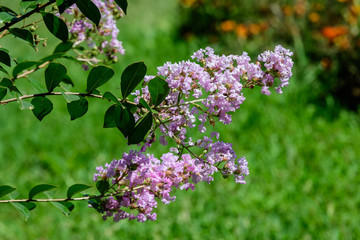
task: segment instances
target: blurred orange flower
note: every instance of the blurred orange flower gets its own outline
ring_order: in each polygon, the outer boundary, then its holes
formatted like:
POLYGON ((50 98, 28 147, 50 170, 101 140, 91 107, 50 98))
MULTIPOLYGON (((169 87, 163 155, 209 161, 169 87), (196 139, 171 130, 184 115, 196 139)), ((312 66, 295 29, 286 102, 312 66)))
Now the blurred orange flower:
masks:
POLYGON ((248 30, 246 26, 242 24, 238 24, 236 27, 235 31, 238 37, 245 39, 248 37, 248 30))
POLYGON ((348 30, 347 26, 325 26, 321 31, 322 35, 331 41, 335 39, 337 37, 344 35, 348 33, 348 30))
POLYGON ((320 15, 316 12, 311 12, 308 16, 309 20, 314 23, 318 22, 320 19, 320 15))
POLYGON ((234 30, 236 26, 236 22, 232 20, 225 20, 227 21, 223 21, 220 25, 220 27, 221 31, 225 32, 229 32, 234 30))

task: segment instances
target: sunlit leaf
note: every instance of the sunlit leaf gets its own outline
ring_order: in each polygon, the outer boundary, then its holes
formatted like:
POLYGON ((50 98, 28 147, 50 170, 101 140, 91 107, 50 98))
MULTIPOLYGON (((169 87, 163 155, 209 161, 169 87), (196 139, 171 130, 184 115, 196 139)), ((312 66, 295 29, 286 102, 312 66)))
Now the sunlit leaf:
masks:
POLYGON ((42 184, 38 185, 32 188, 29 193, 29 199, 33 199, 37 194, 51 190, 57 187, 57 186, 52 185, 48 184, 42 184))
POLYGON ((1 187, 0 185, 0 198, 16 190, 16 188, 6 185, 2 185, 1 187))
POLYGON ((151 128, 153 118, 151 113, 148 113, 146 116, 139 120, 135 127, 131 133, 128 138, 128 143, 131 144, 135 144, 139 143, 144 140, 144 139, 151 128))
POLYGON ((70 186, 67 191, 67 198, 72 198, 72 196, 76 194, 86 190, 90 188, 91 188, 91 186, 83 184, 75 184, 71 186, 70 186))

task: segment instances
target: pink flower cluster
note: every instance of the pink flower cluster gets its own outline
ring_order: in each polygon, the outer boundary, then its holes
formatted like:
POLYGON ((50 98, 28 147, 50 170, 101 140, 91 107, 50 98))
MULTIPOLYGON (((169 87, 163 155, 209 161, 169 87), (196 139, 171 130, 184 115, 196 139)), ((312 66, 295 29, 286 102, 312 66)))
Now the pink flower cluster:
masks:
POLYGON ((116 20, 122 17, 123 13, 120 7, 112 0, 93 0, 92 2, 97 6, 101 14, 101 19, 98 28, 79 11, 75 4, 64 12, 71 15, 75 18, 71 21, 66 22, 69 27, 69 31, 72 35, 72 39, 75 40, 75 46, 85 42, 90 49, 85 54, 93 64, 98 62, 97 56, 101 54, 105 55, 107 61, 117 61, 117 53, 125 54, 125 50, 122 45, 122 42, 118 40, 119 30, 116 25, 116 20))
MULTIPOLYGON (((293 63, 290 57, 293 53, 278 45, 274 52, 268 51, 260 55, 257 63, 251 63, 247 52, 241 55, 217 56, 211 48, 201 49, 194 53, 192 57, 196 62, 188 61, 172 64, 167 62, 164 66, 158 68, 158 75, 165 79, 170 89, 169 94, 161 104, 154 109, 153 116, 155 121, 146 141, 139 152, 135 151, 123 155, 122 159, 113 161, 104 167, 98 167, 97 172, 94 176, 94 181, 106 180, 111 182, 112 186, 107 195, 103 200, 104 219, 111 217, 116 221, 123 219, 136 219, 141 222, 156 219, 156 214, 153 209, 157 207, 157 198, 166 204, 176 199, 171 193, 175 189, 190 189, 194 190, 195 184, 203 181, 209 183, 214 180, 213 175, 218 171, 225 177, 234 176, 236 183, 245 184, 245 178, 249 173, 245 157, 237 158, 231 144, 219 140, 219 133, 215 132, 207 133, 209 126, 215 127, 217 123, 228 124, 232 122, 230 113, 238 109, 245 99, 242 89, 262 86, 261 92, 268 95, 270 87, 275 87, 277 93, 282 93, 281 88, 287 86, 293 63), (160 130, 159 142, 164 145, 168 145, 168 140, 173 140, 177 147, 171 147, 169 153, 163 154, 160 160, 151 155, 143 153, 156 141, 156 128, 160 130), (196 141, 188 136, 188 129, 198 127, 201 137, 196 141), (278 77, 279 83, 275 82, 278 77)), ((151 97, 147 84, 155 77, 146 75, 143 88, 135 92, 135 103, 139 104, 140 98, 150 103, 151 97)), ((140 105, 134 117, 139 119, 149 112, 140 105)))

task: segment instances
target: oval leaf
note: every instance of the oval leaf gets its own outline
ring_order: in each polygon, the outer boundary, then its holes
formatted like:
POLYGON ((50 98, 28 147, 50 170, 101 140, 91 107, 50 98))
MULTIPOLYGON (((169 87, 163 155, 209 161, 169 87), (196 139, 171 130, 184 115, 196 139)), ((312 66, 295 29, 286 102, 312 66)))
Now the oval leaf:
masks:
POLYGON ((83 14, 97 26, 98 26, 101 18, 101 15, 99 10, 95 4, 92 1, 88 0, 77 0, 76 3, 77 6, 83 14))
POLYGON ((98 190, 101 194, 102 195, 103 195, 107 192, 110 187, 110 185, 108 181, 104 180, 101 180, 96 182, 96 186, 98 190))
POLYGON ((50 63, 48 67, 45 71, 45 80, 46 86, 49 92, 52 92, 54 88, 58 86, 63 79, 65 78, 67 71, 67 69, 62 64, 58 63, 50 63))
POLYGON ((11 65, 11 61, 10 57, 8 53, 2 50, 0 50, 0 62, 1 62, 10 67, 11 65))
POLYGON ((139 101, 140 104, 151 112, 152 112, 152 110, 146 101, 145 101, 142 97, 139 101))
POLYGON ((69 8, 74 4, 75 4, 76 0, 66 0, 65 2, 65 0, 61 2, 59 1, 57 1, 57 3, 59 10, 60 14, 62 14, 65 10, 69 8))
POLYGON ((0 198, 16 190, 16 188, 6 185, 2 185, 1 187, 0 185, 0 198))
POLYGON ((105 83, 111 79, 114 74, 114 70, 109 67, 103 66, 99 66, 94 68, 90 71, 90 72, 87 79, 87 92, 90 93, 97 88, 105 83))
POLYGON ((34 107, 32 110, 34 115, 38 118, 39 122, 40 121, 47 115, 51 112, 53 108, 53 104, 52 103, 48 98, 44 97, 36 97, 32 99, 31 103, 34 107))
POLYGON ((122 104, 120 102, 115 95, 110 92, 108 92, 108 91, 104 93, 102 97, 104 99, 108 99, 106 100, 112 101, 118 104, 122 104))
POLYGON ((115 104, 111 106, 107 109, 107 110, 104 117, 104 121, 103 128, 111 128, 116 127, 116 123, 115 119, 117 115, 116 112, 116 104, 115 104))
POLYGON ((162 103, 167 96, 168 96, 170 89, 167 82, 163 79, 161 77, 157 76, 149 82, 148 86, 151 97, 151 102, 155 107, 162 103))
POLYGON ((140 120, 138 122, 128 139, 128 143, 131 144, 136 144, 141 142, 146 136, 148 132, 151 128, 152 124, 152 118, 153 118, 151 113, 148 113, 147 115, 140 120))
POLYGON ((121 131, 124 136, 124 137, 128 137, 132 132, 134 128, 135 124, 135 119, 133 115, 128 108, 123 109, 122 106, 117 105, 115 112, 115 121, 117 128, 121 131))
POLYGON ((74 208, 74 204, 73 204, 70 202, 51 202, 52 204, 66 216, 69 216, 71 212, 74 208))
POLYGON ((10 79, 4 78, 3 78, 0 83, 0 100, 1 100, 5 97, 7 93, 7 89, 11 87, 12 85, 13 87, 13 83, 10 79))
POLYGON ((143 79, 146 73, 147 69, 146 65, 142 62, 137 62, 128 66, 123 72, 121 78, 121 89, 123 97, 124 98, 126 98, 136 87, 143 79))
POLYGON ((128 5, 127 0, 115 0, 115 1, 124 12, 126 15, 127 13, 127 7, 128 5))
POLYGON ((38 185, 32 188, 29 193, 29 199, 33 199, 33 197, 40 193, 48 191, 52 189, 56 188, 56 186, 48 184, 41 184, 39 185, 38 185))
POLYGON ((84 97, 80 97, 80 100, 76 101, 73 101, 69 103, 67 103, 67 108, 72 120, 74 120, 84 115, 88 110, 88 102, 84 97))
POLYGON ((34 66, 37 66, 41 64, 41 63, 34 61, 25 61, 20 63, 15 66, 12 73, 14 77, 17 76, 17 75, 25 70, 34 66))
POLYGON ((15 202, 11 202, 11 205, 18 210, 24 215, 26 221, 29 218, 30 214, 30 210, 22 204, 20 203, 15 202))
POLYGON ((72 48, 73 44, 73 42, 66 41, 68 42, 62 42, 59 44, 58 44, 53 53, 55 54, 56 53, 64 53, 68 51, 72 48))
POLYGON ((64 42, 66 42, 68 39, 68 30, 67 26, 63 20, 56 16, 50 13, 42 13, 42 16, 46 26, 51 33, 56 37, 64 42))
POLYGON ((31 46, 35 47, 34 43, 34 39, 32 34, 29 30, 16 28, 12 28, 8 30, 10 31, 9 32, 14 35, 14 36, 22 39, 30 43, 31 45, 31 46))
POLYGON ((90 188, 91 188, 91 186, 82 184, 75 184, 71 186, 70 186, 67 191, 67 197, 68 199, 72 198, 72 196, 78 193, 86 190, 90 188))

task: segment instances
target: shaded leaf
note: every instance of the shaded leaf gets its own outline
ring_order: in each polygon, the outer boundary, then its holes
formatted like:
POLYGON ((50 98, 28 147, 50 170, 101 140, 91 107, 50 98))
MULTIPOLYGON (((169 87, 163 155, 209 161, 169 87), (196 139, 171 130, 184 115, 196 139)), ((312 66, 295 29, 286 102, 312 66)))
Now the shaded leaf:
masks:
POLYGON ((7 89, 14 84, 13 83, 11 80, 10 80, 6 78, 3 78, 0 83, 0 100, 1 100, 5 97, 7 93, 7 89))
POLYGON ((39 122, 40 121, 47 115, 51 112, 53 108, 53 104, 52 103, 48 98, 39 96, 32 99, 31 103, 34 107, 32 110, 34 115, 38 118, 39 122))
POLYGON ((73 42, 67 41, 66 42, 62 42, 56 46, 56 47, 53 53, 55 54, 56 53, 64 53, 68 51, 72 48, 73 44, 73 42))
POLYGON ((17 13, 9 8, 4 6, 0 6, 0 12, 5 12, 10 13, 16 16, 19 15, 17 13))
POLYGON ((124 99, 130 94, 143 79, 146 73, 147 69, 146 65, 142 62, 137 62, 128 66, 123 72, 121 78, 121 88, 122 94, 124 99))
POLYGON ((15 202, 11 202, 11 205, 18 210, 24 215, 26 221, 29 218, 30 214, 30 210, 22 204, 20 203, 15 202))
POLYGON ((170 89, 167 82, 163 79, 161 77, 157 76, 149 82, 148 86, 151 98, 151 102, 155 107, 162 103, 167 96, 168 96, 170 89))
POLYGON ((86 190, 90 188, 91 188, 91 186, 83 184, 75 184, 71 186, 70 186, 67 191, 67 198, 72 198, 72 196, 78 193, 86 190))
POLYGON ((55 60, 53 59, 61 58, 63 57, 63 53, 56 53, 54 54, 53 54, 43 58, 39 61, 39 65, 45 62, 55 60))
POLYGON ((20 202, 20 204, 21 204, 31 211, 32 210, 36 208, 36 204, 33 202, 20 202))
POLYGON ((66 1, 64 0, 61 4, 60 0, 58 5, 58 1, 57 3, 59 10, 60 14, 64 13, 63 12, 74 4, 75 4, 76 0, 66 0, 66 1))
POLYGON ((0 50, 0 62, 1 62, 10 67, 11 65, 11 61, 10 57, 8 53, 2 50, 0 50))
POLYGON ((72 120, 74 120, 84 115, 88 110, 88 101, 83 97, 79 97, 81 98, 77 101, 73 101, 69 103, 67 103, 67 108, 72 120))
POLYGON ((66 216, 69 216, 71 212, 74 208, 74 204, 73 204, 70 202, 51 202, 52 204, 66 216))
POLYGON ((102 213, 104 212, 103 207, 101 205, 101 200, 96 198, 88 200, 88 202, 97 212, 102 213))
POLYGON ((9 76, 8 72, 1 66, 0 67, 0 71, 4 73, 9 76))
POLYGON ((111 128, 116 127, 116 120, 115 122, 116 116, 118 116, 121 114, 116 114, 117 109, 117 105, 115 104, 111 106, 107 109, 107 110, 104 116, 104 121, 103 128, 111 128))
POLYGON ((145 100, 144 100, 142 97, 139 101, 140 104, 151 112, 152 112, 152 110, 145 100))
POLYGON ((73 88, 74 84, 71 78, 67 75, 66 74, 62 80, 63 83, 71 85, 73 88))
POLYGON ((20 38, 28 42, 31 46, 35 47, 34 43, 34 39, 32 34, 29 30, 16 28, 12 28, 7 30, 16 37, 20 38))
POLYGON ((57 187, 57 186, 52 185, 48 184, 42 184, 38 185, 32 188, 29 193, 29 199, 33 199, 33 197, 40 193, 48 191, 53 189, 57 187))
POLYGON ((128 5, 127 0, 115 0, 115 1, 124 12, 126 15, 127 13, 127 7, 128 5))
POLYGON ((1 187, 0 185, 0 198, 16 190, 16 188, 6 185, 2 185, 1 187))
POLYGON ((95 4, 92 1, 88 0, 77 0, 76 3, 77 6, 83 14, 97 26, 98 26, 101 18, 101 14, 99 10, 95 4))
POLYGON ((123 108, 122 106, 118 105, 116 110, 115 113, 115 120, 117 128, 121 131, 124 136, 124 137, 128 137, 132 132, 134 128, 135 124, 135 119, 133 115, 128 108, 123 108))
POLYGON ((108 99, 106 100, 112 101, 118 104, 122 104, 120 102, 115 95, 114 95, 110 92, 108 91, 104 93, 102 97, 104 99, 108 99))
POLYGON ((67 70, 62 64, 58 63, 50 63, 46 70, 45 71, 45 80, 46 86, 49 92, 52 92, 55 87, 57 87, 64 78, 66 76, 67 70))
POLYGON ((102 195, 103 195, 109 190, 110 186, 109 182, 105 180, 101 180, 96 182, 96 186, 98 190, 101 194, 102 195))
POLYGON ((111 79, 114 74, 114 70, 109 67, 103 66, 93 67, 89 74, 87 80, 87 92, 90 93, 95 89, 104 84, 111 79))
POLYGON ((56 37, 64 42, 66 42, 68 39, 68 30, 67 26, 63 20, 56 16, 50 13, 42 13, 42 16, 45 24, 49 31, 56 37))
POLYGON ((131 133, 128 138, 128 144, 136 144, 141 142, 147 135, 147 134, 151 128, 152 124, 152 118, 153 118, 151 113, 148 113, 146 116, 139 120, 135 127, 131 133))

